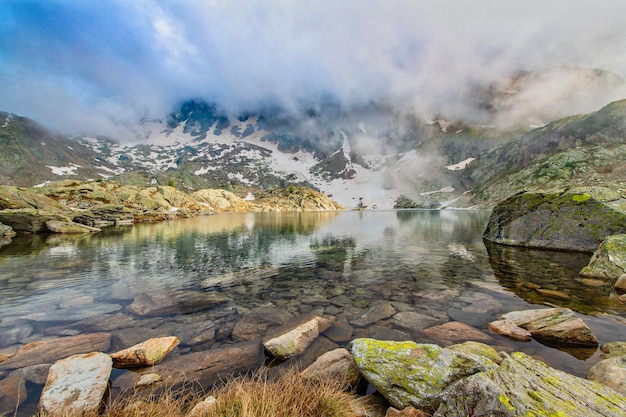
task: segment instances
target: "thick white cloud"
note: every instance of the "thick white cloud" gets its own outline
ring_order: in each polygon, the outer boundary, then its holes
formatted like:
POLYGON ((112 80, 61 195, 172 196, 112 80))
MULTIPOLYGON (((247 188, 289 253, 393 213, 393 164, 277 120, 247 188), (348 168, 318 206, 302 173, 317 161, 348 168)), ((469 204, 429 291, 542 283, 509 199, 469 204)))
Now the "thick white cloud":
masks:
POLYGON ((93 3, 52 0, 44 2, 9 0, 0 13, 5 28, 0 29, 0 109, 33 117, 47 125, 64 131, 97 130, 113 134, 142 117, 161 117, 178 101, 190 97, 213 98, 232 110, 272 102, 289 105, 330 94, 348 105, 383 99, 417 109, 458 114, 469 111, 466 104, 468 86, 500 79, 512 71, 564 65, 604 68, 626 77, 626 3, 622 0, 543 1, 459 0, 336 0, 302 1, 272 0, 203 1, 197 0, 165 1, 105 1, 93 3))

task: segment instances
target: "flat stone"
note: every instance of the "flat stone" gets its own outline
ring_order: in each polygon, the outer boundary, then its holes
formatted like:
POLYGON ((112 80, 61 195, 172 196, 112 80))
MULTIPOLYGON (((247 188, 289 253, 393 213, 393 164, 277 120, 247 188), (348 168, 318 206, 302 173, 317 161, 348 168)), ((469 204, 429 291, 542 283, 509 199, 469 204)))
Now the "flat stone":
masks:
POLYGON ((83 234, 96 232, 100 232, 101 229, 80 224, 69 221, 49 220, 45 222, 46 228, 50 231, 54 233, 69 234, 83 234))
POLYGON ((483 332, 473 327, 460 322, 450 322, 423 330, 424 335, 432 339, 444 342, 457 343, 468 341, 476 341, 491 344, 495 342, 494 339, 483 332))
POLYGON ((350 325, 351 324, 355 326, 364 327, 374 323, 381 320, 389 318, 394 315, 396 311, 393 307, 390 302, 384 302, 376 305, 372 307, 358 317, 350 321, 350 325))
POLYGON ((157 317, 173 314, 186 314, 204 310, 226 302, 231 298, 217 292, 187 291, 159 291, 161 292, 147 293, 138 295, 131 304, 127 307, 127 311, 138 316, 157 317))
POLYGON ((76 354, 97 351, 108 351, 111 341, 111 335, 107 333, 96 333, 82 335, 58 338, 45 341, 29 343, 21 347, 19 351, 13 356, 0 364, 0 370, 11 369, 15 369, 39 364, 52 363, 60 359, 76 354))
POLYGON ((169 337, 153 338, 139 344, 117 352, 110 355, 113 361, 114 368, 131 368, 152 366, 159 362, 181 342, 178 337, 173 336, 169 337))
POLYGON ((533 338, 530 332, 518 326, 512 321, 506 319, 490 322, 488 325, 489 329, 496 333, 500 335, 504 335, 516 340, 529 341, 533 338))
POLYGON ((411 311, 406 311, 395 314, 392 319, 392 324, 396 327, 412 332, 419 332, 426 328, 434 326, 443 322, 441 320, 427 315, 411 311))
POLYGON ((350 341, 354 330, 349 324, 340 322, 332 322, 331 326, 323 332, 323 335, 327 337, 331 340, 338 343, 350 341))
POLYGON ((108 388, 108 382, 112 368, 112 359, 104 353, 93 353, 74 355, 56 362, 51 367, 44 387, 41 396, 39 404, 40 409, 51 416, 64 416, 71 413, 82 414, 96 413, 100 409, 105 394, 108 388))
POLYGON ((275 328, 285 323, 293 317, 289 312, 272 305, 264 305, 256 308, 245 314, 236 324, 232 332, 232 338, 236 341, 244 341, 260 339, 264 336, 269 329, 275 328))
POLYGON ((549 297, 562 299, 565 300, 569 300, 571 297, 567 294, 561 291, 542 288, 539 288, 535 290, 542 295, 549 297))

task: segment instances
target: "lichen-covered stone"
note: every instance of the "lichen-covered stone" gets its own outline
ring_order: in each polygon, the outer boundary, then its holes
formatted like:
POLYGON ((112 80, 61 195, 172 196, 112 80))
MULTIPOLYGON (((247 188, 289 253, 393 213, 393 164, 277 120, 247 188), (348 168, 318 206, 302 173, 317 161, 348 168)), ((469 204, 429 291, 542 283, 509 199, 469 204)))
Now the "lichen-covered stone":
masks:
POLYGON ((83 234, 88 233, 97 232, 101 231, 101 229, 88 226, 73 222, 68 222, 56 220, 48 220, 45 224, 46 228, 50 231, 54 233, 69 234, 83 234))
POLYGON ((141 343, 120 351, 114 353, 110 355, 113 361, 114 368, 132 368, 152 366, 159 362, 180 343, 179 338, 174 336, 167 337, 153 338, 141 343))
POLYGON ((528 192, 518 193, 499 203, 493 210, 483 236, 486 240, 501 244, 542 248, 572 250, 592 252, 597 249, 604 236, 626 233, 626 199, 618 191, 603 187, 584 187, 550 193, 528 192))
POLYGON ((444 390, 453 383, 470 375, 498 367, 495 363, 482 356, 449 350, 432 344, 420 344, 410 341, 398 342, 362 338, 352 341, 350 349, 355 362, 361 373, 395 408, 402 409, 408 406, 437 409, 444 390))
POLYGON ((266 350, 273 356, 281 360, 285 360, 304 352, 308 347, 319 335, 319 333, 327 329, 330 325, 328 320, 312 315, 303 315, 287 322, 286 324, 276 329, 264 339, 263 344, 266 350))
POLYGON ((552 368, 520 352, 515 352, 505 359, 499 368, 476 374, 462 380, 448 388, 434 417, 464 417, 469 415, 502 416, 508 417, 549 416, 590 417, 616 417, 626 415, 626 398, 615 391, 598 383, 574 376, 552 368))
POLYGON ((626 234, 607 236, 602 242, 594 253, 588 264, 580 272, 581 276, 600 278, 615 282, 622 275, 626 272, 626 234))

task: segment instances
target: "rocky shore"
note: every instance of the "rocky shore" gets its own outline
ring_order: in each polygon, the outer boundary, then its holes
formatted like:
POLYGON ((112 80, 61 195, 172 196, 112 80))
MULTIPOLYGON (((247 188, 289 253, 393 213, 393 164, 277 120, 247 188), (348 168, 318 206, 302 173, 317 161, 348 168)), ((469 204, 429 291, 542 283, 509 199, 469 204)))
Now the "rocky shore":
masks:
POLYGON ((311 189, 294 187, 259 190, 256 195, 250 192, 242 198, 229 191, 218 189, 203 189, 189 194, 170 186, 141 187, 125 185, 112 181, 96 181, 86 182, 66 180, 36 188, 27 188, 11 186, 0 186, 0 238, 7 238, 17 233, 90 233, 100 231, 100 227, 158 221, 227 212, 258 212, 343 210, 343 207, 326 196, 311 189))
MULTIPOLYGON (((244 315, 231 331, 238 341, 199 351, 182 354, 177 347, 191 342, 176 336, 157 337, 111 353, 111 334, 105 332, 65 337, 30 343, 10 352, 3 350, 0 363, 0 393, 0 412, 10 412, 27 397, 26 382, 45 384, 39 400, 39 409, 52 416, 60 416, 67 412, 92 413, 100 410, 110 386, 109 396, 114 397, 140 391, 155 392, 183 388, 206 389, 234 375, 243 374, 268 366, 270 377, 285 371, 300 373, 302 378, 338 378, 344 381, 346 390, 353 390, 361 399, 355 402, 355 414, 365 416, 419 415, 446 416, 487 415, 508 416, 623 416, 626 412, 626 342, 610 343, 601 347, 605 357, 590 370, 587 380, 555 369, 520 352, 495 349, 479 341, 481 332, 458 322, 427 326, 433 335, 453 331, 462 342, 444 345, 403 340, 394 341, 369 338, 351 338, 350 325, 311 314, 289 318, 278 309, 268 306, 244 315), (363 402, 379 406, 358 408, 363 402)), ((539 309, 506 313, 492 325, 497 333, 512 338, 535 338, 555 344, 597 346, 598 342, 588 326, 569 309, 539 309)), ((371 320, 383 307, 373 307, 358 319, 371 320)))

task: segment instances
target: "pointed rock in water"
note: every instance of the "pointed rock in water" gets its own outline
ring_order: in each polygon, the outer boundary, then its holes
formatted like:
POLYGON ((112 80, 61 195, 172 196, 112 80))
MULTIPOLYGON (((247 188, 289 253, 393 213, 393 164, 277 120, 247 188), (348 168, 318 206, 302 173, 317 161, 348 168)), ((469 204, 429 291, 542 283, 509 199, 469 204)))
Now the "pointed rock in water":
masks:
POLYGON ((111 335, 108 333, 95 333, 82 335, 65 337, 39 342, 33 342, 25 345, 13 356, 5 361, 0 363, 0 370, 22 368, 28 366, 49 363, 79 353, 86 353, 96 351, 108 351, 111 343, 111 335))
POLYGON ((113 361, 113 367, 120 369, 152 366, 160 361, 180 343, 178 337, 168 337, 154 338, 110 355, 113 361))
POLYGON ((626 234, 606 236, 603 241, 595 251, 588 264, 580 271, 580 275, 587 277, 599 278, 614 282, 622 275, 626 272, 626 234))
POLYGON ((626 356, 618 356, 600 361, 591 368, 588 373, 588 379, 605 385, 625 396, 626 396, 626 356))
POLYGON ((266 350, 273 356, 281 360, 285 360, 304 352, 307 348, 319 335, 319 333, 330 327, 330 322, 323 318, 307 314, 291 320, 284 325, 272 331, 270 335, 264 338, 263 344, 266 350))
POLYGON ((367 311, 355 319, 350 321, 350 324, 361 327, 367 326, 381 320, 386 319, 394 315, 396 311, 390 302, 384 302, 376 305, 372 307, 367 311))
POLYGON ((511 312, 503 315, 502 318, 508 320, 530 332, 533 337, 546 342, 577 346, 587 346, 594 347, 598 345, 597 339, 590 329, 583 320, 575 316, 574 312, 567 308, 550 308, 548 309, 537 309, 511 312))
POLYGON ((431 344, 420 344, 409 341, 401 342, 383 341, 372 339, 354 339, 351 344, 350 349, 356 365, 362 374, 395 408, 402 409, 409 406, 420 408, 432 409, 438 406, 444 391, 448 386, 461 379, 478 372, 496 369, 498 365, 483 356, 454 351, 431 344))
POLYGON ((89 353, 72 356, 56 362, 51 367, 40 398, 39 407, 46 414, 52 416, 62 416, 74 413, 78 415, 97 412, 102 405, 103 399, 108 387, 108 382, 112 368, 112 359, 104 353, 89 353))

